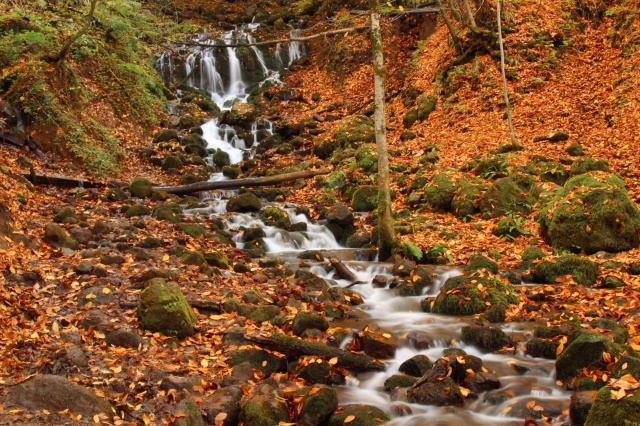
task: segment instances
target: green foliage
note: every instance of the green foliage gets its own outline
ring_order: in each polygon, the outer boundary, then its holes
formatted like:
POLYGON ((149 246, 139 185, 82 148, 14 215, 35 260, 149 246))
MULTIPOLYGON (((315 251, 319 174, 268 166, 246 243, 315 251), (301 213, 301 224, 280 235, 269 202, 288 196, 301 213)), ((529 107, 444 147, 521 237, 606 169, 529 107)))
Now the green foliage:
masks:
POLYGON ((401 248, 405 257, 409 258, 413 258, 417 260, 421 260, 423 256, 422 250, 409 240, 404 240, 401 245, 401 248))

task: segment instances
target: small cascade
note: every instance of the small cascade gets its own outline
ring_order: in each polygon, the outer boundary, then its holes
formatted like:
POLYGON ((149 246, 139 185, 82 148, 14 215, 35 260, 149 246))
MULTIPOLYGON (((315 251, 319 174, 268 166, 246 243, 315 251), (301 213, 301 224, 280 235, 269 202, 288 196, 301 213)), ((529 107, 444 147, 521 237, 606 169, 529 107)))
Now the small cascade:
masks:
MULTIPOLYGON (((287 66, 289 66, 296 60, 302 58, 306 54, 304 44, 298 41, 292 41, 288 43, 289 62, 287 66)), ((303 31, 300 29, 294 29, 290 31, 290 38, 299 38, 303 36, 303 31)))

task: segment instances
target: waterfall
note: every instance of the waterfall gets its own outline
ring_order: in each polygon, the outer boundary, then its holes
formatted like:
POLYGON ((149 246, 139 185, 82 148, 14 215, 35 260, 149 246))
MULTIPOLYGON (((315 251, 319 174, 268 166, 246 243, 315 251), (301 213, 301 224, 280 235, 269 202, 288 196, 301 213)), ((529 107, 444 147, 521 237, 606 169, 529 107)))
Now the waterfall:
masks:
MULTIPOLYGON (((305 53, 304 44, 298 41, 292 41, 288 43, 288 47, 289 58, 288 67, 296 60, 301 58, 305 53)), ((290 38, 298 38, 302 37, 303 33, 302 29, 294 29, 290 31, 290 38)))

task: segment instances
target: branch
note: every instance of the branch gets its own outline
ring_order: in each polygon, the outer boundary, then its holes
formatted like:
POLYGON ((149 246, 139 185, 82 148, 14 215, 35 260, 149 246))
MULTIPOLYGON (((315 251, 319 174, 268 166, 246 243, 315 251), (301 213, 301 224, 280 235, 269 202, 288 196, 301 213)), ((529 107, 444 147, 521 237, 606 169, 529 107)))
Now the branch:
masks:
MULTIPOLYGON (((392 11, 385 13, 381 13, 381 15, 386 16, 392 16, 409 15, 418 14, 435 13, 439 13, 440 11, 439 9, 431 8, 415 8, 417 9, 397 10, 392 11)), ((371 13, 368 11, 352 10, 349 14, 356 16, 367 16, 371 13)))
POLYGON ((87 32, 90 27, 93 17, 95 10, 96 5, 98 0, 91 0, 90 9, 84 26, 80 29, 71 37, 67 41, 60 50, 55 56, 46 58, 47 59, 53 62, 58 62, 62 61, 75 41, 87 32))
POLYGON ((501 17, 500 4, 500 0, 496 0, 497 14, 498 33, 500 50, 501 58, 501 71, 503 83, 503 93, 505 102, 507 109, 507 115, 508 123, 511 139, 513 145, 517 145, 512 119, 512 111, 508 96, 506 75, 505 68, 505 58, 503 41, 502 34, 501 17))
POLYGON ((195 42, 184 42, 185 45, 205 47, 208 48, 235 48, 240 47, 261 46, 281 43, 296 42, 302 42, 329 35, 345 33, 353 31, 357 31, 370 28, 367 24, 366 26, 353 27, 328 31, 308 36, 300 37, 294 37, 250 43, 226 44, 210 44, 195 42))

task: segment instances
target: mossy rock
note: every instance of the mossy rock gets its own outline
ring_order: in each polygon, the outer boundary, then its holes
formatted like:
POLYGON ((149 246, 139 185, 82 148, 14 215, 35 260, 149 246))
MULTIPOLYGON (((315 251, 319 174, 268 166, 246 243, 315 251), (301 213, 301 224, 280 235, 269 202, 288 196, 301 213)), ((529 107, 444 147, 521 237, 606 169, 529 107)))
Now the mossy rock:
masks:
POLYGON ((162 170, 166 171, 172 169, 180 170, 184 167, 182 160, 178 157, 174 155, 167 155, 164 159, 161 166, 162 170))
POLYGON ((437 100, 436 96, 423 94, 418 98, 417 105, 417 120, 424 120, 428 119, 429 115, 436 109, 437 100))
POLYGON ((239 420, 243 425, 264 426, 274 426, 285 422, 288 418, 288 410, 282 394, 277 390, 272 388, 268 385, 262 385, 259 390, 261 393, 250 396, 241 403, 239 420), (269 390, 265 391, 266 386, 269 390))
POLYGON ((499 268, 497 263, 482 255, 477 254, 471 256, 467 265, 464 270, 467 272, 477 271, 483 269, 493 274, 498 274, 499 268))
POLYGON ((377 173, 378 169, 378 160, 377 155, 375 150, 375 146, 369 144, 365 144, 358 148, 355 153, 356 165, 361 170, 365 173, 369 174, 373 174, 377 173))
POLYGON ((326 159, 332 156, 335 151, 340 147, 339 143, 335 140, 330 138, 322 137, 324 138, 316 138, 314 141, 314 145, 312 149, 312 153, 321 159, 326 159))
POLYGON ((378 200, 378 188, 374 186, 370 185, 359 186, 353 194, 352 199, 352 206, 353 210, 357 212, 372 211, 376 209, 378 200))
POLYGON ((277 317, 281 314, 280 307, 273 305, 264 305, 244 304, 240 304, 237 309, 239 315, 252 320, 258 323, 270 321, 277 317))
POLYGON ((611 171, 607 161, 602 159, 596 159, 589 157, 582 157, 575 160, 571 165, 570 170, 570 174, 573 176, 581 175, 590 172, 600 171, 610 173, 611 171))
POLYGON ((321 331, 325 331, 329 328, 329 324, 327 320, 324 316, 317 313, 313 311, 299 311, 294 318, 292 327, 294 335, 298 336, 302 336, 304 332, 308 329, 317 329, 321 331))
POLYGON ((581 249, 590 254, 600 251, 617 252, 629 250, 638 247, 640 240, 640 211, 631 200, 620 176, 597 172, 572 177, 557 194, 540 212, 538 217, 542 234, 554 248, 576 250, 581 249))
POLYGON ((197 318, 194 312, 185 299, 178 285, 173 282, 168 282, 161 278, 154 278, 145 283, 145 288, 140 294, 140 300, 138 306, 138 313, 143 328, 153 332, 158 332, 170 336, 174 336, 180 339, 193 335, 195 332, 195 326, 197 318))
POLYGON ((180 215, 182 210, 178 203, 168 202, 170 203, 164 203, 159 205, 154 209, 153 214, 158 220, 163 220, 173 224, 180 222, 180 215))
POLYGON ((503 321, 508 305, 520 303, 518 294, 512 285, 504 282, 498 277, 491 276, 485 273, 473 272, 451 278, 445 282, 433 303, 431 312, 439 314, 452 315, 469 315, 484 314, 489 321, 496 322, 503 321))
POLYGON ((626 344, 630 336, 628 331, 625 327, 618 324, 614 321, 604 318, 599 318, 589 323, 592 327, 596 327, 601 329, 610 331, 614 342, 620 344, 626 344))
POLYGON ((478 212, 478 204, 480 197, 486 190, 487 186, 483 184, 474 184, 465 179, 460 181, 451 203, 451 212, 457 217, 461 219, 465 219, 470 217, 474 214, 478 212))
POLYGON ((439 243, 426 250, 424 254, 425 258, 424 259, 425 263, 429 264, 438 265, 444 265, 451 262, 451 258, 448 247, 444 243, 439 243))
POLYGON ((349 426, 377 426, 391 420, 390 416, 379 408, 373 406, 362 404, 345 405, 340 413, 335 413, 323 424, 326 426, 344 426, 346 418, 354 418, 349 424, 349 426))
POLYGON ((126 212, 125 215, 126 218, 130 218, 142 216, 146 216, 151 214, 151 209, 148 207, 144 205, 140 204, 136 204, 134 205, 129 207, 126 212))
POLYGON ((612 388, 602 387, 598 392, 594 403, 590 410, 584 425, 589 426, 614 425, 634 425, 638 424, 640 417, 640 392, 636 391, 630 392, 623 398, 617 399, 612 398, 612 388))
POLYGON ((112 188, 108 190, 107 190, 105 194, 105 198, 110 201, 123 201, 127 199, 128 197, 126 193, 120 189, 118 188, 112 188))
POLYGON ((338 129, 334 134, 334 138, 339 146, 345 148, 350 147, 354 148, 363 143, 373 143, 375 140, 374 123, 371 118, 361 115, 356 116, 350 116, 343 119, 338 123, 338 129))
POLYGON ((198 266, 203 265, 206 261, 202 253, 198 251, 190 251, 185 253, 180 256, 183 263, 190 265, 198 266))
POLYGON ((412 108, 412 109, 407 110, 403 119, 403 125, 405 129, 407 129, 411 127, 414 123, 418 121, 418 112, 416 108, 412 108))
POLYGON ((52 222, 47 225, 45 229, 45 235, 44 239, 50 244, 54 247, 61 248, 67 248, 75 250, 79 249, 79 244, 77 240, 68 232, 58 224, 52 222))
POLYGON ((309 392, 302 399, 302 407, 299 413, 297 421, 302 425, 320 425, 334 413, 338 407, 338 396, 336 391, 329 387, 320 385, 313 388, 320 388, 313 393, 309 392))
POLYGON ((548 359, 557 359, 556 351, 558 343, 548 339, 538 338, 533 338, 526 343, 526 354, 530 356, 548 359))
POLYGON ((283 229, 288 229, 291 225, 291 221, 289 217, 287 212, 277 207, 273 206, 268 206, 260 212, 260 216, 261 220, 265 223, 265 225, 283 229))
POLYGON ((204 166, 189 170, 185 173, 183 175, 180 180, 180 183, 184 185, 199 182, 207 181, 210 177, 213 169, 208 165, 204 166))
POLYGON ((539 176, 542 181, 552 182, 562 187, 569 177, 569 174, 563 165, 555 162, 549 159, 543 158, 528 164, 526 170, 533 175, 539 176))
POLYGON ((584 154, 584 150, 582 146, 574 143, 566 147, 566 152, 570 155, 575 157, 576 156, 583 156, 584 154))
POLYGON ((138 198, 146 198, 151 196, 152 192, 152 182, 147 179, 143 178, 134 178, 130 184, 129 188, 132 196, 138 198))
POLYGON ((508 212, 513 213, 519 213, 525 216, 529 214, 532 208, 530 199, 528 194, 523 191, 512 179, 507 177, 496 180, 480 198, 479 207, 483 219, 495 218, 505 216, 508 212))
POLYGON ((214 252, 204 253, 204 259, 208 265, 216 267, 220 269, 229 269, 229 262, 226 256, 222 252, 218 251, 212 251, 214 252))
POLYGON ((74 211, 71 207, 65 207, 60 210, 53 218, 54 222, 61 223, 77 223, 77 219, 76 215, 74 211), (70 221, 69 219, 75 219, 74 221, 70 221))
POLYGON ((228 362, 229 365, 234 366, 241 364, 245 362, 249 362, 253 368, 260 370, 265 377, 269 377, 272 373, 287 371, 287 363, 286 359, 262 350, 256 349, 239 349, 229 353, 230 359, 228 362))
POLYGON ((501 154, 499 155, 490 155, 483 159, 473 161, 463 167, 462 171, 472 171, 477 176, 487 179, 494 179, 503 178, 507 176, 509 172, 509 166, 507 156, 501 154))
POLYGON ((588 391, 593 390, 597 391, 604 386, 606 386, 606 384, 600 377, 595 380, 591 377, 582 377, 576 382, 575 387, 575 391, 588 391))
POLYGON ((544 259, 545 255, 544 251, 537 246, 528 246, 523 252, 521 256, 521 259, 526 262, 529 262, 535 260, 544 259))
POLYGON ((427 177, 422 175, 422 173, 426 170, 422 169, 415 173, 416 174, 409 187, 409 192, 415 191, 418 190, 423 189, 428 182, 429 181, 427 177))
POLYGON ((412 376, 417 377, 421 377, 427 373, 431 368, 433 364, 429 358, 425 355, 419 354, 403 362, 399 367, 399 372, 412 376))
POLYGON ((457 188, 456 185, 447 173, 437 173, 432 179, 424 188, 424 194, 423 199, 425 203, 435 210, 443 212, 451 211, 451 204, 457 188))
POLYGON ((188 224, 184 223, 177 225, 179 229, 186 234, 194 238, 199 238, 203 236, 207 233, 206 229, 203 226, 195 224, 188 224))
POLYGON ((207 141, 200 135, 196 133, 191 133, 184 136, 181 143, 184 146, 194 145, 202 148, 206 148, 207 146, 207 141))
POLYGON ((227 124, 236 127, 241 127, 249 129, 253 122, 255 121, 257 112, 256 108, 253 104, 249 103, 238 102, 234 102, 230 111, 227 117, 227 124))
POLYGON ((484 352, 493 352, 498 350, 505 346, 513 344, 513 340, 501 329, 496 327, 491 327, 476 325, 469 326, 463 326, 462 331, 461 338, 463 342, 474 345, 484 352))
POLYGON ((571 275, 577 284, 592 286, 597 282, 598 272, 598 265, 594 262, 586 258, 575 255, 566 255, 559 258, 554 262, 546 261, 542 262, 536 266, 533 272, 534 281, 538 283, 546 283, 551 284, 555 283, 557 278, 567 275, 571 275))
POLYGON ((556 361, 556 375, 559 380, 565 381, 570 380, 582 371, 583 368, 596 369, 606 369, 607 363, 603 358, 603 353, 606 352, 610 354, 612 359, 617 358, 627 350, 625 346, 613 342, 606 336, 595 333, 587 332, 583 332, 578 335, 565 349, 558 357, 556 361))
POLYGON ((521 236, 530 234, 529 232, 521 228, 521 225, 514 218, 510 217, 502 217, 497 223, 492 232, 495 236, 509 240, 513 240, 521 236))
POLYGON ((418 386, 412 386, 407 393, 407 402, 412 403, 416 403, 424 405, 447 406, 456 406, 460 407, 464 405, 464 398, 459 387, 451 377, 445 377, 441 380, 430 382, 422 383, 418 386))
POLYGON ((241 213, 252 212, 256 212, 260 211, 262 207, 262 203, 257 196, 250 192, 246 192, 233 197, 228 200, 226 208, 228 212, 236 212, 241 213))
POLYGON ((239 177, 242 173, 241 169, 239 167, 233 166, 223 166, 222 169, 222 174, 226 177, 230 178, 231 179, 235 179, 239 177))
POLYGON ((418 378, 414 376, 401 374, 397 374, 391 376, 384 381, 383 388, 385 392, 391 392, 398 388, 407 388, 415 384, 418 378))
POLYGON ((613 378, 620 378, 630 373, 636 380, 640 380, 640 358, 633 356, 623 355, 616 363, 611 373, 613 378))

